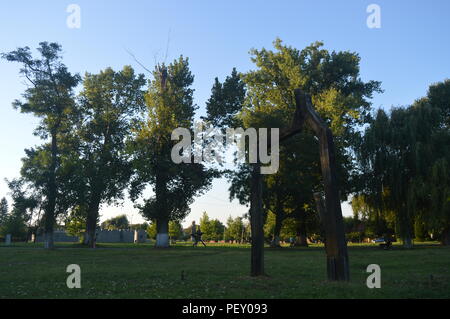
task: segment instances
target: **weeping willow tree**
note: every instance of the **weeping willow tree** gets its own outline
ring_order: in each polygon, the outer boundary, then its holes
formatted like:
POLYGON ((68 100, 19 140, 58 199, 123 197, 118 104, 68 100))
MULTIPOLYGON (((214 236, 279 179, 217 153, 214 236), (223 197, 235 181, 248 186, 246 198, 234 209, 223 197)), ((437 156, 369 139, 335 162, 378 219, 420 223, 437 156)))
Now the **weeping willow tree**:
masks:
POLYGON ((389 125, 389 117, 383 110, 379 110, 366 131, 361 143, 357 148, 360 169, 362 173, 360 177, 362 182, 361 193, 353 198, 352 203, 353 212, 361 214, 361 217, 374 220, 375 226, 375 235, 379 236, 382 235, 379 225, 381 220, 385 220, 386 207, 383 194, 386 194, 385 190, 385 186, 387 182, 387 173, 386 169, 389 162, 390 154, 390 149, 388 148, 390 136, 389 125))
POLYGON ((421 219, 424 226, 433 237, 441 240, 444 245, 450 245, 450 80, 447 80, 430 86, 427 97, 420 100, 416 103, 416 108, 420 111, 422 127, 418 128, 421 133, 421 142, 418 148, 421 158, 419 176, 415 193, 416 205, 420 210, 421 214, 421 219), (427 133, 426 126, 430 126, 427 133))
POLYGON ((364 233, 365 237, 371 238, 376 237, 383 237, 387 235, 393 235, 395 224, 395 214, 384 205, 374 205, 374 200, 363 194, 352 196, 351 205, 355 219, 363 222, 365 226, 364 233))
POLYGON ((380 109, 366 130, 361 144, 358 149, 359 168, 361 169, 364 182, 360 194, 364 195, 365 203, 371 207, 370 213, 375 219, 386 217, 390 212, 394 213, 396 234, 402 239, 405 247, 411 248, 415 228, 416 233, 426 231, 430 233, 437 233, 443 243, 448 244, 450 218, 449 203, 450 199, 449 186, 450 133, 448 123, 448 112, 450 96, 450 80, 431 86, 427 97, 418 100, 410 107, 392 109, 389 115, 380 109))
POLYGON ((365 185, 364 189, 365 201, 372 208, 371 213, 377 224, 385 215, 386 211, 395 211, 395 229, 397 236, 401 238, 405 247, 412 248, 413 230, 413 222, 416 211, 415 205, 413 205, 415 192, 414 182, 417 171, 418 154, 415 149, 417 136, 415 129, 414 115, 411 109, 397 108, 392 110, 389 116, 383 110, 379 110, 374 120, 366 131, 363 144, 360 150, 360 157, 364 174, 365 185))

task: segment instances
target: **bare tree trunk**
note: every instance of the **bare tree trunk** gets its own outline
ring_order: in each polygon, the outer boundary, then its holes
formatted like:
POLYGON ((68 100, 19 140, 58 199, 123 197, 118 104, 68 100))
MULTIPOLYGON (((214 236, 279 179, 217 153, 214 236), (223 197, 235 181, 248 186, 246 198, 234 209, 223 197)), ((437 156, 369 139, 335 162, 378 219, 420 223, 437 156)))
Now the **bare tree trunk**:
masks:
POLYGON ((251 276, 255 277, 265 275, 264 268, 264 241, 263 218, 262 195, 262 178, 260 168, 260 164, 254 164, 253 166, 251 180, 251 206, 250 210, 251 228, 252 247, 251 250, 251 276))

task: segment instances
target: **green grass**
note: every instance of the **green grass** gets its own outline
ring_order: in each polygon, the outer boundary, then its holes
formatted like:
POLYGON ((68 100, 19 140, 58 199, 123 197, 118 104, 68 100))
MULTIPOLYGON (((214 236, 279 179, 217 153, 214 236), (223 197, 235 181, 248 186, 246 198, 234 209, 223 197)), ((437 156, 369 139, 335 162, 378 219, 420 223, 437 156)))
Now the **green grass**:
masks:
POLYGON ((267 277, 253 278, 249 277, 250 251, 248 246, 213 245, 206 248, 193 248, 183 244, 164 250, 153 249, 150 244, 136 245, 129 244, 101 245, 96 251, 71 244, 61 244, 57 250, 45 251, 41 245, 25 244, 16 244, 11 247, 0 246, 0 298, 238 298, 446 298, 450 298, 450 248, 432 244, 420 244, 411 250, 404 250, 397 246, 391 251, 380 250, 374 245, 349 245, 351 283, 331 283, 326 281, 325 256, 323 247, 317 246, 298 249, 286 248, 265 250, 265 261, 267 277), (382 284, 381 289, 368 289, 366 285, 366 269, 369 264, 380 264, 382 284), (66 285, 68 275, 65 271, 68 264, 77 264, 81 266, 82 289, 68 289, 66 285), (181 271, 185 272, 185 280, 181 280, 181 271))

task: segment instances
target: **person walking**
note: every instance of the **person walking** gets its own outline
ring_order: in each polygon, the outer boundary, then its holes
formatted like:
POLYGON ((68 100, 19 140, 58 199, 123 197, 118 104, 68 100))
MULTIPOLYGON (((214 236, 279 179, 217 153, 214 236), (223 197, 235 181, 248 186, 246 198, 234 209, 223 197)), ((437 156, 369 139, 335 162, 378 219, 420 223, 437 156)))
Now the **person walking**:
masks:
POLYGON ((200 229, 201 228, 196 225, 195 221, 192 222, 191 231, 191 236, 193 243, 193 247, 197 247, 199 242, 201 242, 206 248, 206 245, 202 239, 202 236, 203 234, 200 229))

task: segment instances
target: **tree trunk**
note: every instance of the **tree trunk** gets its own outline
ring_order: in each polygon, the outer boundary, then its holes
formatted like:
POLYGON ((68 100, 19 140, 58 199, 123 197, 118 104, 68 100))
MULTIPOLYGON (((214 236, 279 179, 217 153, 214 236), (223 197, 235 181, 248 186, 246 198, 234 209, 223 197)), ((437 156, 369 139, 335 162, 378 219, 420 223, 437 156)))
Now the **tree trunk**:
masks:
POLYGON ((402 239, 403 243, 403 247, 407 249, 412 249, 413 247, 413 245, 412 236, 406 236, 402 239))
POLYGON ((54 247, 54 235, 53 231, 49 232, 45 232, 44 237, 44 248, 47 249, 53 249, 54 247))
POLYGON ((169 223, 167 219, 158 219, 156 223, 157 231, 156 245, 154 246, 157 248, 167 248, 170 246, 169 235, 169 223))
POLYGON ((93 195, 92 200, 88 207, 88 211, 86 225, 86 231, 85 235, 84 242, 89 248, 96 248, 96 238, 97 224, 99 215, 100 203, 99 195, 93 195))
POLYGON ((296 231, 296 239, 295 246, 302 247, 308 247, 307 237, 306 224, 306 218, 305 213, 300 213, 299 220, 296 231))
POLYGON ((264 239, 262 197, 262 178, 260 170, 260 164, 254 164, 252 169, 251 182, 251 205, 250 209, 251 229, 251 245, 252 243, 251 252, 251 276, 255 277, 265 275, 264 270, 264 239))
POLYGON ((164 170, 157 167, 156 175, 155 180, 155 193, 157 209, 156 223, 157 229, 156 248, 167 248, 170 246, 169 237, 169 225, 168 227, 170 217, 169 212, 167 206, 167 179, 164 173, 164 170))
POLYGON ((441 235, 441 241, 442 245, 446 245, 446 246, 450 245, 450 228, 448 225, 443 231, 441 235))
POLYGON ((57 139, 56 131, 54 129, 51 134, 51 162, 49 170, 49 176, 47 188, 47 204, 44 213, 45 213, 44 222, 44 238, 45 242, 44 245, 45 249, 53 249, 54 247, 53 232, 54 234, 54 225, 56 221, 55 213, 57 189, 56 182, 57 155, 58 154, 57 139))
POLYGON ((403 214, 399 216, 398 225, 399 229, 400 237, 402 240, 403 244, 403 248, 408 249, 412 249, 413 247, 413 232, 412 227, 413 227, 409 213, 405 208, 401 207, 399 210, 400 212, 403 208, 403 214))
POLYGON ((283 215, 282 217, 283 212, 280 210, 278 210, 276 215, 275 222, 274 232, 273 239, 271 243, 271 247, 274 248, 279 248, 281 247, 280 242, 280 235, 282 227, 283 219, 283 215))

